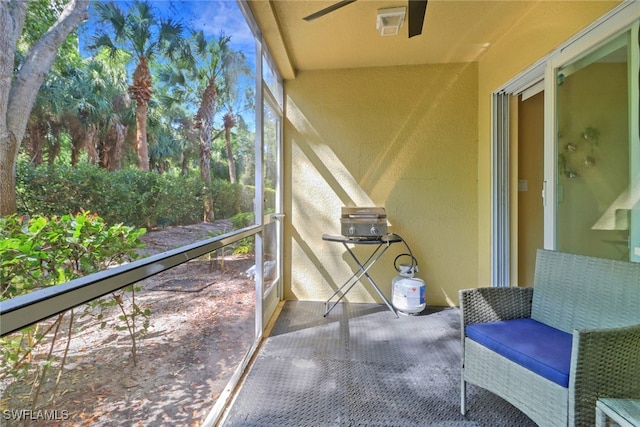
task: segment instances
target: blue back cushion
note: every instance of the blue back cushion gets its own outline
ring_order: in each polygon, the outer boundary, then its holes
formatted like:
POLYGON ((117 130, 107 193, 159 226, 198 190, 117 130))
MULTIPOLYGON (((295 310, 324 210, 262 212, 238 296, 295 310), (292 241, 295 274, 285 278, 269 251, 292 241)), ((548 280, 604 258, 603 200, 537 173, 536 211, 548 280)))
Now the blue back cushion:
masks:
POLYGON ((512 361, 564 387, 568 387, 571 356, 572 335, 539 322, 530 318, 523 318, 496 322, 472 324, 466 327, 466 335, 471 339, 502 355, 512 361))

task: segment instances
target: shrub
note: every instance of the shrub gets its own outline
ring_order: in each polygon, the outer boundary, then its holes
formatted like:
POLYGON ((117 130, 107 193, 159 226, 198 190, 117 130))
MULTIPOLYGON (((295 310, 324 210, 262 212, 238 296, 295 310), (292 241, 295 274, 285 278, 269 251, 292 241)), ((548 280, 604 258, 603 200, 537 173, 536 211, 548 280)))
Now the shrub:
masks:
MULTIPOLYGON (((41 288, 57 285, 137 258, 136 249, 144 247, 139 238, 146 231, 119 224, 107 226, 104 220, 95 214, 84 211, 79 214, 47 217, 38 215, 31 218, 12 216, 0 218, 0 301, 28 293, 41 288)), ((66 336, 69 341, 76 328, 74 321, 77 314, 73 308, 58 315, 52 323, 41 330, 40 324, 29 327, 0 339, 0 382, 9 376, 16 380, 25 379, 29 372, 33 374, 33 386, 30 396, 34 406, 49 369, 57 364, 59 372, 58 377, 63 372, 68 346, 56 364, 52 354, 58 338, 63 334, 61 327, 64 319, 68 326, 66 336), (36 349, 48 341, 50 349, 45 360, 31 357, 36 349)), ((120 314, 113 322, 114 329, 126 330, 131 338, 133 359, 136 364, 136 324, 141 322, 142 332, 146 332, 150 311, 139 307, 135 302, 135 288, 127 287, 108 296, 97 299, 85 305, 79 316, 90 316, 98 319, 101 328, 108 325, 102 312, 109 307, 119 306, 120 314), (125 308, 125 297, 128 302, 125 308)), ((51 398, 55 396, 56 388, 54 387, 51 398)))
POLYGON ((255 217, 253 212, 243 212, 245 213, 240 213, 233 216, 230 220, 234 229, 239 229, 247 227, 255 223, 255 217))
POLYGON ((139 238, 146 230, 117 224, 108 227, 102 218, 94 214, 84 211, 79 214, 48 217, 38 215, 31 218, 12 216, 0 218, 0 300, 11 298, 39 288, 56 285, 137 258, 135 250, 143 245, 139 238))
POLYGON ((203 220, 204 192, 209 191, 214 202, 214 214, 216 218, 229 218, 238 213, 252 210, 254 196, 252 187, 235 184, 216 178, 208 189, 198 175, 185 176, 175 173, 159 173, 129 169, 112 172, 87 164, 80 164, 75 167, 62 166, 58 167, 43 166, 33 167, 22 161, 18 166, 17 187, 20 215, 43 215, 47 216, 73 214, 86 210, 96 212, 109 224, 123 223, 134 226, 150 228, 158 226, 194 224, 203 220))

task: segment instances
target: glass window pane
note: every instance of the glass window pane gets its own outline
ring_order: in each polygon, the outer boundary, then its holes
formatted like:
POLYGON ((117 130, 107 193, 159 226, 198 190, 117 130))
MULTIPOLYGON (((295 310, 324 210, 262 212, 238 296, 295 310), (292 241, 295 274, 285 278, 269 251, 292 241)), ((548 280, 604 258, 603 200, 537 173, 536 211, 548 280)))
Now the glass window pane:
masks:
MULTIPOLYGON (((3 403, 3 416, 9 425, 21 425, 41 413, 64 424, 155 425, 201 425, 255 340, 255 287, 251 267, 255 262, 253 237, 188 262, 135 284, 135 290, 118 291, 0 339, 3 351, 0 357, 0 397, 3 403)), ((167 230, 164 241, 170 241, 172 231, 167 230)))
POLYGON ((267 58, 264 54, 262 63, 263 69, 263 80, 266 86, 276 100, 281 109, 283 104, 282 93, 282 85, 277 74, 272 66, 270 61, 267 58))
POLYGON ((263 129, 263 164, 264 162, 263 175, 264 189, 265 193, 264 198, 265 202, 264 209, 266 214, 274 213, 280 207, 276 206, 277 200, 276 194, 278 190, 278 181, 279 177, 278 162, 278 149, 280 137, 280 118, 267 101, 264 104, 263 129))
MULTIPOLYGON (((18 214, 27 217, 42 215, 47 218, 85 211, 95 213, 109 225, 119 224, 146 229, 152 247, 154 232, 175 227, 178 235, 169 250, 211 237, 204 225, 211 223, 227 232, 257 223, 254 213, 254 191, 256 180, 255 138, 256 42, 238 3, 224 1, 173 1, 151 2, 151 13, 160 22, 169 18, 182 24, 181 39, 190 46, 198 72, 179 66, 189 62, 174 61, 160 48, 148 59, 149 89, 150 98, 142 109, 132 97, 133 73, 142 58, 107 61, 106 49, 99 44, 93 49, 96 34, 103 30, 110 36, 115 24, 92 2, 89 19, 78 31, 79 61, 53 65, 44 86, 56 88, 53 92, 42 93, 29 121, 28 137, 22 142, 17 171, 18 214), (58 114, 50 114, 54 105, 63 108, 58 114), (143 123, 147 132, 136 131, 143 123), (65 72, 73 66, 74 73, 65 72)), ((138 3, 131 1, 114 2, 127 23, 134 22, 138 3)), ((111 40, 121 51, 130 51, 132 40, 111 40)), ((161 28, 155 25, 150 30, 150 47, 161 28)), ((66 51, 63 61, 75 57, 66 51)))
POLYGON ((628 50, 628 33, 557 71, 558 170, 557 209, 557 250, 614 259, 630 259, 629 241, 632 203, 630 199, 632 182, 630 178, 630 148, 628 50))
POLYGON ((265 245, 264 248, 264 266, 263 270, 264 276, 264 293, 275 284, 276 284, 279 278, 279 254, 278 249, 279 229, 278 231, 279 223, 275 221, 265 224, 263 233, 265 245))

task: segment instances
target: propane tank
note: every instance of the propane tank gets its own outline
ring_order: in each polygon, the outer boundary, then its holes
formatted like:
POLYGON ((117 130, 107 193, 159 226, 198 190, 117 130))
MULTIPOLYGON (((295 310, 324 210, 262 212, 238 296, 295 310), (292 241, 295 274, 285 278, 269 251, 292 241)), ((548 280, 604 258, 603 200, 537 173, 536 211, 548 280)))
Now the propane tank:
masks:
POLYGON ((414 315, 423 311, 426 306, 425 295, 425 284, 423 280, 413 277, 415 278, 403 278, 395 282, 393 290, 393 306, 401 313, 414 315))
POLYGON ((394 263, 399 274, 392 279, 392 302, 394 307, 402 314, 414 315, 423 311, 426 306, 425 293, 426 287, 424 281, 413 276, 418 271, 417 264, 413 263, 409 265, 400 263, 399 267, 394 263))

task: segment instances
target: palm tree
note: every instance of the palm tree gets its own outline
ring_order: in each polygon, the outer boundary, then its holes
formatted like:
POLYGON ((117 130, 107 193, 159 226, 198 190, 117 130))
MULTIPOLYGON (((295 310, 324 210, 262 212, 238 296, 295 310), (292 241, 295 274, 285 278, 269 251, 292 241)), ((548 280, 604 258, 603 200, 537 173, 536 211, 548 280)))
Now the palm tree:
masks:
MULTIPOLYGON (((170 144, 172 149, 164 148, 157 154, 166 153, 177 160, 182 174, 186 176, 189 172, 189 161, 196 154, 199 136, 194 124, 193 105, 183 87, 177 87, 175 82, 171 82, 167 85, 158 85, 158 90, 156 94, 157 103, 156 120, 159 134, 163 132, 168 135, 159 135, 158 142, 170 144)), ((161 70, 159 80, 163 83, 163 74, 161 70)), ((154 158, 152 149, 152 159, 154 158)))
MULTIPOLYGON (((150 131, 149 136, 151 142, 149 151, 150 157, 150 167, 160 173, 167 171, 169 166, 174 165, 181 165, 182 157, 185 147, 189 142, 185 137, 180 118, 184 115, 180 105, 175 103, 167 103, 166 97, 159 93, 157 97, 157 101, 154 101, 154 107, 149 117, 149 127, 150 131)), ((159 88, 161 93, 163 88, 159 88)))
MULTIPOLYGON (((239 109, 233 107, 242 102, 240 94, 240 89, 239 80, 241 76, 248 76, 252 74, 246 58, 242 52, 230 49, 228 45, 222 45, 220 54, 222 61, 221 71, 224 84, 220 89, 219 97, 221 101, 225 106, 227 111, 223 117, 223 121, 229 178, 231 183, 237 183, 235 159, 233 147, 231 141, 231 130, 236 126, 239 116, 232 111, 239 109)), ((244 108, 240 105, 240 109, 244 108)))
POLYGON ((49 142, 49 163, 52 164, 59 152, 61 135, 66 132, 71 138, 71 165, 77 164, 84 149, 88 152, 89 161, 109 170, 119 169, 124 152, 124 135, 127 126, 132 126, 130 103, 127 92, 126 75, 123 62, 118 65, 99 55, 73 64, 69 64, 63 68, 52 70, 40 92, 29 121, 27 148, 33 163, 38 164, 43 161, 43 150, 49 142))
MULTIPOLYGON (((200 176, 209 188, 211 181, 211 153, 214 130, 214 121, 219 102, 218 95, 219 87, 227 85, 223 80, 225 68, 225 54, 231 50, 227 47, 231 37, 221 34, 217 40, 208 41, 202 31, 193 32, 191 39, 197 63, 188 64, 177 62, 165 65, 159 75, 161 81, 174 86, 172 93, 177 97, 194 102, 199 106, 193 124, 198 134, 200 158, 199 156, 200 176)), ((213 220, 213 201, 208 193, 204 202, 204 221, 213 220)))
POLYGON ((135 117, 126 85, 126 73, 123 66, 111 63, 100 56, 89 59, 87 70, 90 91, 88 96, 92 103, 92 108, 88 110, 87 120, 85 144, 79 145, 95 152, 95 157, 99 166, 111 171, 121 169, 125 150, 125 140, 128 128, 133 127, 135 121, 135 117), (93 140, 89 139, 93 130, 94 136, 93 140))
POLYGON ((136 148, 138 156, 139 168, 143 170, 149 170, 149 150, 147 140, 147 124, 148 106, 153 94, 153 82, 149 67, 149 61, 153 60, 156 55, 162 54, 173 60, 178 57, 189 59, 190 51, 182 36, 183 28, 181 24, 170 19, 162 20, 157 19, 150 4, 145 1, 135 1, 125 15, 115 2, 96 2, 95 7, 102 22, 110 26, 114 35, 113 40, 106 30, 99 30, 95 36, 93 48, 102 48, 107 50, 112 57, 122 50, 137 62, 129 92, 136 103, 136 148))
POLYGON ((211 182, 210 160, 211 156, 211 146, 214 130, 214 119, 219 105, 218 92, 218 87, 225 84, 222 78, 224 67, 223 53, 228 51, 228 45, 230 37, 221 34, 217 40, 208 41, 202 31, 192 33, 191 40, 197 62, 189 63, 174 62, 170 64, 165 64, 159 74, 159 79, 164 83, 172 86, 171 92, 175 102, 188 102, 195 103, 198 108, 193 123, 199 135, 200 159, 200 172, 202 180, 207 183, 211 182))
POLYGON ((208 84, 203 93, 200 106, 195 117, 194 126, 198 131, 199 136, 200 156, 200 169, 202 179, 207 183, 211 183, 211 173, 210 169, 211 151, 211 145, 213 130, 214 129, 213 122, 216 110, 217 90, 215 80, 211 79, 208 84))
POLYGON ((225 135, 225 140, 227 152, 227 158, 229 170, 230 183, 237 183, 235 164, 231 142, 231 129, 236 125, 237 121, 235 116, 232 112, 228 112, 223 116, 225 135))

